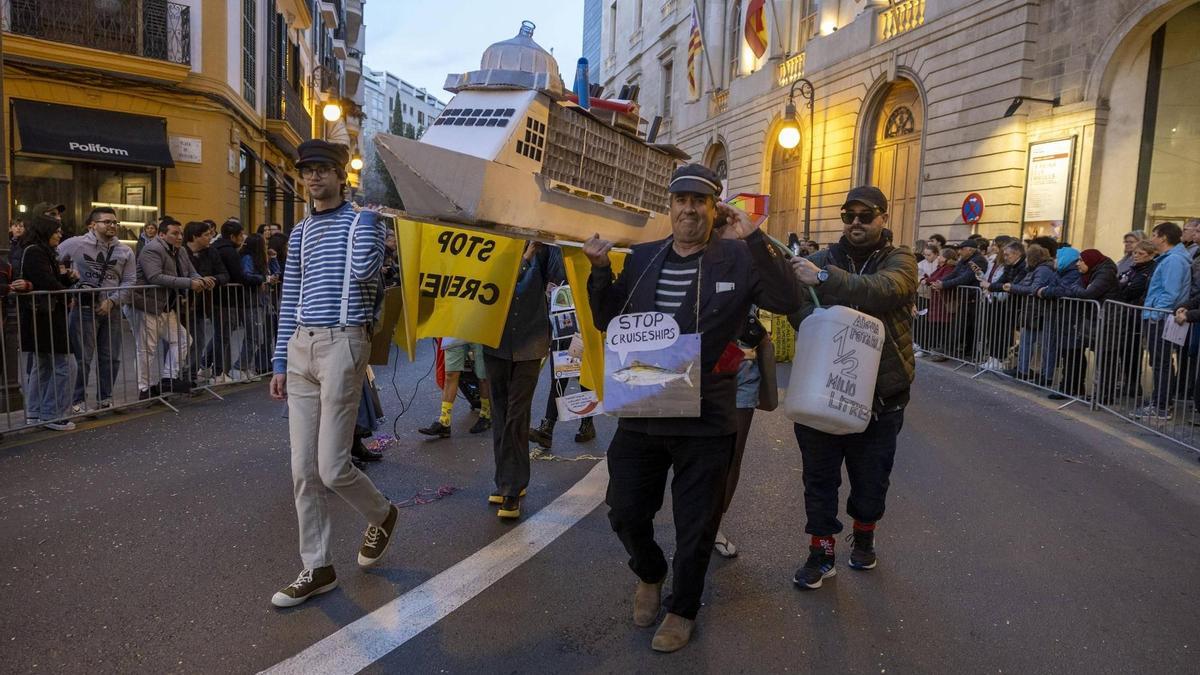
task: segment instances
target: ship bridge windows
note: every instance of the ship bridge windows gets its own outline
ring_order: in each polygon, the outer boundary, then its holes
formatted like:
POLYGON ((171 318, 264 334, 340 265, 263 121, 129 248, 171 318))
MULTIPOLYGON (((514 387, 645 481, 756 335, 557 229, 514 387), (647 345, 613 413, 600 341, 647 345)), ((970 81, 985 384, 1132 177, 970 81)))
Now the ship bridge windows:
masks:
POLYGON ((443 125, 470 126, 506 127, 516 111, 512 108, 451 108, 443 111, 440 117, 434 122, 434 126, 443 125))
POLYGON ((545 147, 545 140, 547 129, 546 124, 531 117, 526 117, 526 128, 523 139, 518 139, 516 147, 518 153, 539 162, 542 160, 542 154, 545 147))

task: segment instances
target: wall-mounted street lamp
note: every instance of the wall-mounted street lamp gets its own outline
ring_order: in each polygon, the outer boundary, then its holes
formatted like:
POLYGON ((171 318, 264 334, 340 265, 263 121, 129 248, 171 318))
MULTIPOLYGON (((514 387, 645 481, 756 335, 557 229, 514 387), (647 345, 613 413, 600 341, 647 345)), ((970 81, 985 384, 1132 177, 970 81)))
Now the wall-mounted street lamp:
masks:
POLYGON ((1049 104, 1053 107, 1058 107, 1061 103, 1060 97, 1056 97, 1052 99, 1040 98, 1025 96, 1018 96, 1013 99, 1003 116, 1005 118, 1012 117, 1022 105, 1024 101, 1028 101, 1049 104))
POLYGON ((352 170, 357 171, 361 171, 364 165, 363 161, 360 156, 355 155, 350 161, 350 166, 352 170))
POLYGON ((810 232, 812 160, 814 140, 813 135, 813 114, 815 93, 813 83, 803 77, 793 83, 789 91, 787 103, 785 107, 784 122, 776 138, 780 146, 789 150, 795 148, 801 140, 801 135, 795 102, 796 91, 799 87, 800 96, 805 100, 809 115, 810 127, 810 137, 808 145, 808 159, 804 216, 804 238, 809 238, 810 232))
POLYGON ((328 101, 323 107, 322 114, 325 120, 329 122, 335 122, 339 120, 342 114, 342 109, 338 104, 332 101, 328 101))

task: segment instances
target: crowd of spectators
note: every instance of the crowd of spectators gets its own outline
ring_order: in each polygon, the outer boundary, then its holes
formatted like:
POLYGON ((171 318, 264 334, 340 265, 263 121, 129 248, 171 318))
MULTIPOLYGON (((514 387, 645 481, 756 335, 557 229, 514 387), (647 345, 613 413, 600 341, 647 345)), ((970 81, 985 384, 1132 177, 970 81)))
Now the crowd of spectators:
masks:
POLYGON ((1183 226, 1170 222, 1158 223, 1149 234, 1137 230, 1123 236, 1123 256, 1117 261, 1092 248, 1081 251, 1049 235, 1024 240, 1004 235, 991 240, 978 235, 950 244, 939 234, 917 243, 919 280, 916 336, 924 355, 937 362, 954 357, 1052 390, 1051 398, 1062 400, 1095 396, 1106 406, 1129 400, 1139 401, 1134 418, 1171 419, 1174 400, 1190 398, 1200 376, 1200 338, 1195 330, 1184 345, 1177 345, 1163 336, 1165 322, 1200 323, 1200 221, 1192 220, 1183 226), (1099 376, 1097 391, 1089 392, 1086 385, 1090 354, 1099 376), (1141 386, 1146 354, 1153 386, 1148 393, 1141 386))
POLYGON ((0 297, 4 302, 3 320, 18 324, 13 332, 19 336, 19 371, 25 406, 25 423, 62 431, 75 428, 69 418, 112 408, 121 394, 131 399, 144 400, 247 379, 269 372, 287 239, 279 225, 263 225, 250 235, 236 217, 219 225, 211 220, 182 223, 167 215, 146 224, 133 247, 117 238, 122 226, 113 208, 97 207, 88 214, 82 234, 65 238, 61 205, 36 204, 28 216, 9 223, 10 255, 0 262, 0 297), (135 344, 132 372, 122 358, 127 332, 135 344))

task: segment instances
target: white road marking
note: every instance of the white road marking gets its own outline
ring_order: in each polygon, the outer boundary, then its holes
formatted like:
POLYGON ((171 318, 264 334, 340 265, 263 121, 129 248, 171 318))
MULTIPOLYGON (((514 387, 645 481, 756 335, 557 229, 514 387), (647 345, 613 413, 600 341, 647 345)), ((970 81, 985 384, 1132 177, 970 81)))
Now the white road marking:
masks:
POLYGON ((357 673, 393 651, 467 602, 528 560, 568 530, 603 502, 608 479, 606 462, 600 462, 581 480, 547 506, 495 541, 419 586, 318 642, 296 655, 262 672, 267 673, 321 673, 325 675, 357 673))

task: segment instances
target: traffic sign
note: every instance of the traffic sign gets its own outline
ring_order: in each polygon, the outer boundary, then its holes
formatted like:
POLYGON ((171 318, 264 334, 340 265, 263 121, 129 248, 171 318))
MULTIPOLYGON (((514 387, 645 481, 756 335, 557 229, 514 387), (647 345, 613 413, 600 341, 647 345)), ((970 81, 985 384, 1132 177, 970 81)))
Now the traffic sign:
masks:
POLYGON ((984 201, 981 195, 977 193, 970 193, 964 200, 961 213, 965 223, 972 225, 978 224, 982 217, 984 209, 984 201))

